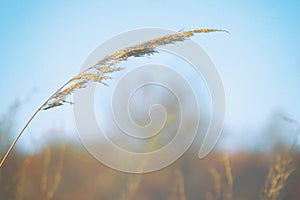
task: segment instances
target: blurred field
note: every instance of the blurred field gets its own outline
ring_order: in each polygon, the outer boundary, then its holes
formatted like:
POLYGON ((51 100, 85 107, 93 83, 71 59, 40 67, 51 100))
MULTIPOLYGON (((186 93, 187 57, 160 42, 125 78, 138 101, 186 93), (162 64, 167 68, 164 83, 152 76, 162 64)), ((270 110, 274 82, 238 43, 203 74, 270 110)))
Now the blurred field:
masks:
MULTIPOLYGON (((266 134, 270 136, 265 144, 272 143, 272 149, 261 151, 247 151, 253 153, 238 152, 229 155, 218 147, 202 160, 198 160, 198 146, 190 148, 181 158, 171 165, 159 171, 140 175, 129 174, 116 171, 102 164, 91 156, 82 145, 73 143, 61 143, 68 140, 55 139, 48 141, 48 145, 39 154, 25 155, 16 148, 0 170, 0 200, 27 200, 31 199, 52 200, 79 200, 83 199, 112 200, 194 200, 198 199, 213 200, 244 200, 263 199, 267 200, 284 199, 294 200, 299 199, 300 191, 300 156, 299 151, 295 150, 288 152, 289 145, 278 143, 276 136, 287 131, 281 130, 278 121, 272 121, 266 134)), ((18 107, 17 102, 9 112, 0 119, 0 148, 2 157, 10 142, 9 133, 13 132, 15 113, 18 107)), ((57 130, 57 135, 62 135, 63 131, 57 130)), ((296 141, 296 137, 288 137, 296 141)), ((55 135, 53 129, 50 134, 55 135)), ((109 150, 105 153, 110 154, 109 150)))
MULTIPOLYGON (((59 145, 50 147, 38 155, 24 156, 14 152, 0 171, 0 199, 59 199, 63 200, 72 199, 101 199, 105 200, 124 199, 136 199, 140 200, 161 199, 214 199, 218 195, 216 189, 217 184, 212 169, 219 174, 221 191, 228 184, 224 159, 224 155, 219 153, 212 153, 203 160, 198 160, 196 151, 190 150, 174 164, 159 171, 142 175, 133 175, 119 172, 106 167, 96 160, 81 147, 69 145, 59 145)), ((229 155, 230 167, 233 181, 232 192, 232 199, 259 199, 263 191, 264 184, 268 173, 269 165, 272 165, 273 154, 236 154, 229 155)), ((293 159, 292 164, 296 169, 286 182, 286 186, 280 194, 279 199, 299 199, 300 191, 300 154, 292 154, 293 159)), ((224 195, 217 199, 227 199, 224 195)))

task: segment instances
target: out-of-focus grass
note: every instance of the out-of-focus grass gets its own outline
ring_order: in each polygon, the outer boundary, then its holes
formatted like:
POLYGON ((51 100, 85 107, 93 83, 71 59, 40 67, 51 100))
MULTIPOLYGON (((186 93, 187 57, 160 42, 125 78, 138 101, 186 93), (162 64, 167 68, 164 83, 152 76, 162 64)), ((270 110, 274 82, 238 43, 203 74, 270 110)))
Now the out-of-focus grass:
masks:
MULTIPOLYGON (((0 185, 0 199, 100 199, 119 199, 128 188, 128 184, 134 184, 135 180, 134 175, 119 172, 111 169, 103 165, 93 158, 83 149, 69 145, 61 147, 48 147, 41 155, 23 156, 15 152, 1 170, 0 185)), ((196 153, 191 150, 172 165, 156 172, 138 175, 140 178, 138 187, 131 196, 132 199, 180 199, 258 199, 269 173, 269 166, 276 167, 272 163, 272 156, 259 154, 236 154, 224 157, 224 155, 213 153, 203 160, 199 160, 195 157, 196 153), (209 198, 208 193, 212 194, 209 198)), ((289 199, 297 199, 299 195, 300 182, 299 167, 295 171, 285 182, 286 187, 280 192, 282 198, 289 199)), ((300 154, 292 155, 295 167, 300 166, 300 154)))
MULTIPOLYGON (((82 147, 64 144, 59 146, 58 141, 54 146, 50 144, 44 151, 37 155, 26 156, 17 152, 13 154, 4 167, 0 169, 0 199, 16 199, 20 200, 33 199, 109 199, 136 199, 140 200, 161 199, 177 199, 181 200, 194 199, 221 200, 240 199, 264 199, 269 200, 282 199, 297 199, 300 194, 300 155, 290 149, 286 150, 282 149, 275 155, 269 154, 239 154, 225 155, 213 152, 203 160, 196 159, 197 151, 192 148, 182 157, 172 165, 156 172, 136 175, 118 172, 103 165, 92 157, 82 147)), ((13 118, 20 104, 16 103, 12 111, 2 117, 0 123, 0 144, 5 147, 9 139, 2 139, 12 131, 13 118)), ((155 140, 148 148, 150 149, 156 144, 155 140)), ((141 169, 147 161, 140 165, 141 169)))

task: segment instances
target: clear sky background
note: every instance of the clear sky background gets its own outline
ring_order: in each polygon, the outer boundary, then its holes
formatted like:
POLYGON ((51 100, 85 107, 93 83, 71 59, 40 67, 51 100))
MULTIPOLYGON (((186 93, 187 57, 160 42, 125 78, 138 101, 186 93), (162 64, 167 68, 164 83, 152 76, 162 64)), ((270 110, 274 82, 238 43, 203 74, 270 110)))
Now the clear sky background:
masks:
MULTIPOLYGON (((18 99, 22 100, 29 98, 21 107, 17 117, 17 124, 13 129, 17 132, 36 107, 69 78, 78 72, 85 59, 94 48, 104 41, 122 32, 145 27, 156 27, 174 30, 204 28, 217 28, 229 30, 230 35, 222 34, 199 35, 192 38, 204 48, 215 63, 223 79, 227 100, 225 129, 231 134, 226 144, 233 146, 241 146, 256 141, 257 136, 264 127, 273 113, 279 110, 296 119, 300 119, 300 11, 300 1, 202 1, 196 0, 174 1, 142 1, 42 1, 34 0, 30 1, 0 1, 0 70, 1 74, 0 85, 0 113, 5 113, 14 100, 18 99)), ((23 136, 21 142, 24 146, 41 143, 39 134, 52 128, 63 129, 71 133, 74 125, 71 107, 66 107, 40 114, 35 120, 23 136), (32 138, 26 143, 24 137, 32 138)))

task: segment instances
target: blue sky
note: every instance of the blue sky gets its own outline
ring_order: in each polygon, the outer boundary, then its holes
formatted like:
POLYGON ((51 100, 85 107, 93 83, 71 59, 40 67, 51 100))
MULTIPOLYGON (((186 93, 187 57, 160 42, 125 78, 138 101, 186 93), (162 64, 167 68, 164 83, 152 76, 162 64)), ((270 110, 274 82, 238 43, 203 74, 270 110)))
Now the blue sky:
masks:
MULTIPOLYGON (((88 54, 102 42, 122 32, 145 27, 159 27, 173 30, 203 28, 219 28, 228 30, 231 35, 215 34, 197 36, 193 38, 204 48, 215 63, 223 79, 227 101, 226 126, 233 134, 232 141, 246 138, 240 133, 247 128, 249 132, 259 132, 267 121, 271 114, 279 109, 294 118, 300 119, 300 24, 300 1, 250 1, 246 2, 228 1, 133 1, 32 1, 0 1, 0 70, 2 75, 0 82, 0 113, 4 113, 16 98, 24 99, 30 96, 29 100, 23 105, 18 114, 16 130, 20 128, 36 107, 70 77, 77 73, 88 54)), ((68 130, 73 128, 72 111, 68 106, 61 111, 56 110, 41 114, 29 128, 28 132, 32 135, 51 127, 64 128, 68 130), (68 117, 60 118, 61 112, 65 113, 68 117)), ((255 140, 255 136, 250 136, 246 139, 255 140)))

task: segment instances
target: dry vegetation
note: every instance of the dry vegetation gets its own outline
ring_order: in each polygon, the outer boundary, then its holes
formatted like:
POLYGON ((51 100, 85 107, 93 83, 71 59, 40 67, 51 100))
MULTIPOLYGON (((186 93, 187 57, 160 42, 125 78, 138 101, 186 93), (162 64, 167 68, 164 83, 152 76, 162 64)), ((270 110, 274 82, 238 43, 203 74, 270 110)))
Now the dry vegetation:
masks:
POLYGON ((265 184, 262 197, 267 200, 275 200, 279 198, 281 192, 283 191, 286 184, 287 180, 292 173, 293 173, 295 169, 293 165, 292 164, 292 157, 286 154, 278 154, 278 156, 277 154, 273 163, 270 167, 267 178, 265 184))
MULTIPOLYGON (((172 165, 156 172, 136 175, 118 172, 103 165, 90 156, 85 150, 78 146, 68 145, 59 145, 49 145, 41 154, 28 156, 15 153, 8 159, 7 163, 0 171, 0 199, 75 199, 102 199, 106 200, 131 199, 145 200, 156 199, 175 199, 182 200, 205 199, 210 200, 249 199, 298 199, 300 186, 300 171, 298 171, 300 163, 300 156, 292 151, 278 152, 275 156, 264 154, 242 154, 224 155, 217 153, 212 153, 205 159, 199 160, 194 156, 198 154, 192 149, 172 165)), ((148 145, 150 150, 155 144, 155 140, 148 145)), ((146 163, 141 163, 141 168, 146 163)))
MULTIPOLYGON (((300 188, 299 179, 299 172, 300 157, 291 151, 277 153, 273 162, 267 163, 271 155, 255 154, 241 154, 225 155, 217 153, 213 153, 203 160, 199 160, 195 158, 196 153, 192 149, 172 165, 156 172, 136 175, 128 174, 115 171, 94 160, 86 151, 77 146, 64 144, 60 146, 54 145, 48 147, 39 155, 26 156, 15 153, 0 170, 0 199, 15 199, 19 200, 32 199, 44 199, 48 200, 55 199, 97 199, 112 200, 116 199, 125 200, 176 199, 181 200, 196 199, 219 200, 246 199, 256 199, 273 200, 282 198, 289 199, 298 199, 300 188)), ((76 90, 85 87, 87 83, 91 81, 103 83, 103 81, 110 78, 107 74, 120 70, 116 65, 132 57, 139 57, 156 53, 156 48, 159 46, 182 41, 192 36, 196 33, 205 33, 223 30, 205 29, 179 33, 152 40, 118 51, 110 56, 101 59, 98 63, 72 78, 40 106, 26 124, 1 161, 1 167, 20 136, 38 112, 69 103, 67 96, 76 90)), ((5 133, 10 132, 1 124, 1 145, 6 147, 5 133)), ((141 163, 141 168, 146 163, 141 163)))
POLYGON ((106 200, 131 199, 145 200, 158 199, 192 200, 197 199, 217 199, 221 200, 236 199, 298 199, 300 185, 299 180, 299 169, 295 167, 300 164, 300 156, 295 154, 289 156, 288 160, 276 157, 275 162, 268 162, 271 158, 266 155, 245 154, 239 155, 221 155, 217 153, 213 153, 203 160, 195 158, 196 153, 191 150, 173 165, 159 171, 151 173, 136 175, 118 172, 103 165, 90 156, 85 150, 75 146, 67 145, 48 147, 45 151, 38 155, 25 156, 14 153, 8 160, 6 165, 1 169, 0 180, 0 199, 102 199, 106 200), (293 175, 288 178, 289 174, 295 169, 293 175), (292 167, 289 160, 294 159, 292 167))
POLYGON ((101 83, 107 85, 103 81, 111 78, 108 74, 121 70, 121 68, 117 66, 120 63, 128 60, 129 58, 136 57, 150 56, 158 52, 157 47, 178 42, 183 41, 191 37, 195 34, 200 33, 221 32, 228 32, 224 30, 212 29, 199 29, 197 30, 187 31, 168 35, 158 38, 146 41, 133 46, 122 49, 117 51, 111 55, 105 57, 101 59, 94 65, 89 67, 77 75, 72 78, 63 85, 42 104, 33 114, 19 133, 16 138, 7 151, 4 156, 0 163, 0 167, 1 167, 12 150, 18 140, 24 131, 36 115, 42 110, 46 110, 63 105, 67 103, 73 104, 69 100, 68 102, 67 97, 77 89, 85 88, 89 82, 94 82, 101 83))
POLYGON ((228 154, 224 155, 222 159, 224 167, 224 168, 223 178, 222 175, 217 169, 213 167, 209 170, 211 175, 213 179, 214 186, 213 187, 213 191, 211 192, 207 192, 206 195, 206 199, 209 200, 220 200, 218 199, 230 200, 232 199, 233 181, 232 170, 231 165, 228 154))

